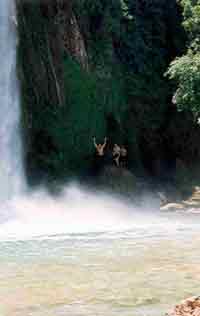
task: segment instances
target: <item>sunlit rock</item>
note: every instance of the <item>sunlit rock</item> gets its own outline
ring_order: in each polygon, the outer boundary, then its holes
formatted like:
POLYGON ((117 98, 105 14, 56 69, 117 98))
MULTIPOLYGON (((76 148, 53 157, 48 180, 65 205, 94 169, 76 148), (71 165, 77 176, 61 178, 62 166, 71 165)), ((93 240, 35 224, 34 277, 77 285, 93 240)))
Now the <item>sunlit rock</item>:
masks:
POLYGON ((184 206, 180 203, 169 203, 165 205, 160 208, 162 211, 170 211, 183 210, 184 208, 184 206))
POLYGON ((173 311, 165 315, 168 316, 200 316, 200 296, 196 296, 198 297, 192 297, 187 299, 183 301, 178 305, 176 305, 173 311))

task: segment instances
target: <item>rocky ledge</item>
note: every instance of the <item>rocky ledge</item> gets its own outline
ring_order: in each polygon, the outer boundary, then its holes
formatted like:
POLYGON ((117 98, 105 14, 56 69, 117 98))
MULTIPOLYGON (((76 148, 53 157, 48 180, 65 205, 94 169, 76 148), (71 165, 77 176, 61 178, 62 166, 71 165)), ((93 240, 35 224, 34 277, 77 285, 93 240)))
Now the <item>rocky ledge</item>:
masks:
POLYGON ((188 199, 173 203, 174 202, 161 203, 161 210, 164 211, 185 211, 191 213, 200 213, 200 188, 199 186, 195 186, 193 192, 191 195, 188 199))
POLYGON ((173 311, 165 315, 168 316, 200 316, 200 296, 195 296, 197 297, 192 297, 188 299, 185 300, 175 307, 173 311))

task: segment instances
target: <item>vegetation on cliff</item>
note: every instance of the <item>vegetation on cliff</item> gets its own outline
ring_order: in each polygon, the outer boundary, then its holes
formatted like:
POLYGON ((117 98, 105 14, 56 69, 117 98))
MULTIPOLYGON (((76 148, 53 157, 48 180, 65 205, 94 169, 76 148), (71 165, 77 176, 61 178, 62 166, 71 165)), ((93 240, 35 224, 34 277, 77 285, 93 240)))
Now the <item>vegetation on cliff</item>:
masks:
POLYGON ((175 79, 177 83, 177 88, 176 92, 174 96, 174 101, 178 106, 179 110, 184 110, 184 109, 192 111, 195 119, 198 119, 200 112, 200 46, 200 1, 181 0, 181 3, 183 7, 184 22, 183 25, 186 31, 188 36, 187 47, 186 53, 181 57, 177 58, 172 62, 168 72, 171 79, 175 79))
POLYGON ((176 165, 177 158, 187 163, 199 155, 198 141, 200 133, 192 118, 191 111, 197 112, 199 95, 198 84, 199 77, 198 28, 199 3, 191 0, 183 1, 184 9, 174 0, 169 1, 165 0, 81 0, 67 1, 63 0, 29 1, 18 0, 18 16, 19 46, 18 55, 19 73, 22 90, 22 116, 27 168, 30 176, 37 175, 37 178, 49 177, 55 179, 65 178, 70 175, 90 175, 94 158, 93 135, 100 143, 107 135, 110 149, 114 143, 127 146, 128 154, 127 167, 138 175, 147 174, 159 179, 169 180, 172 176, 176 165), (178 81, 178 89, 175 98, 179 108, 184 109, 183 113, 178 112, 172 100, 176 85, 165 76, 171 61, 169 76, 178 81), (184 26, 189 35, 188 42, 185 35, 184 26), (186 52, 186 56, 174 59, 186 52), (187 98, 181 94, 187 92, 187 98), (193 69, 188 72, 188 66, 193 69))

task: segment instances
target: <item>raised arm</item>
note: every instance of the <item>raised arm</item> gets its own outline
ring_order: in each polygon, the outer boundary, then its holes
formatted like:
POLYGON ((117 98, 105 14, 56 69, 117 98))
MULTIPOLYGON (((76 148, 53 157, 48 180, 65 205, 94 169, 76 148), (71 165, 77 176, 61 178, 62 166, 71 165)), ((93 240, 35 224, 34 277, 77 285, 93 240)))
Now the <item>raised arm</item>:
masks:
POLYGON ((107 137, 104 138, 104 144, 103 142, 102 148, 104 149, 107 144, 107 137))
POLYGON ((93 138, 93 142, 96 149, 98 147, 96 142, 96 138, 94 136, 93 138))

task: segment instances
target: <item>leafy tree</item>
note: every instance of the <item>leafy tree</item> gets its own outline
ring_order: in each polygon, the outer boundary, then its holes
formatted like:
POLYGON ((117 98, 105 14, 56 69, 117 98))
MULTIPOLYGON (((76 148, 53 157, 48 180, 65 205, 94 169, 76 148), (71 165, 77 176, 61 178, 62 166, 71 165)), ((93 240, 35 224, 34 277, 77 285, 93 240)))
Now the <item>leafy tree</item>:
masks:
POLYGON ((191 49, 189 49, 186 55, 180 58, 175 59, 171 64, 168 73, 171 79, 175 79, 178 84, 178 87, 172 101, 177 104, 179 110, 189 110, 193 112, 195 118, 199 116, 200 112, 200 56, 200 52, 195 52, 191 49))
POLYGON ((200 0, 182 0, 181 3, 183 7, 184 20, 183 24, 186 31, 188 35, 188 46, 186 54, 179 58, 176 58, 171 64, 167 73, 171 79, 175 80, 177 84, 177 89, 172 100, 176 103, 179 110, 187 110, 191 111, 196 119, 200 114, 200 48, 200 0))

